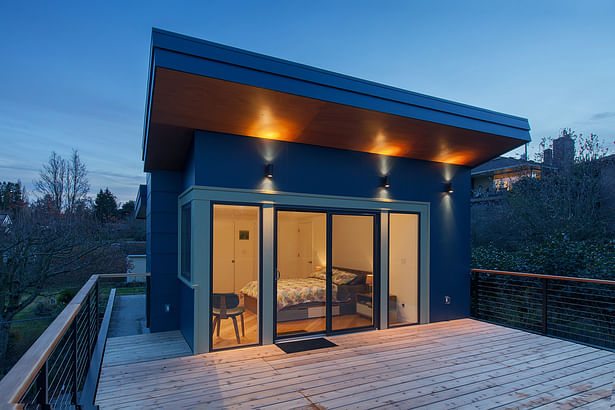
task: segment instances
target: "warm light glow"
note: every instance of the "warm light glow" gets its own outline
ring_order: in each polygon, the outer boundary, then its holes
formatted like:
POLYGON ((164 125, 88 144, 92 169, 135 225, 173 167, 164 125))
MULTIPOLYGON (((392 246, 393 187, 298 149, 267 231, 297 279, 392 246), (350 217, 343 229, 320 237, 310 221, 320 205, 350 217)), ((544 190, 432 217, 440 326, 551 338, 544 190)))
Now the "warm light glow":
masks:
POLYGON ((401 154, 403 149, 399 146, 395 145, 388 145, 390 146, 373 147, 369 152, 376 154, 390 156, 397 156, 401 154))
POLYGON ((446 153, 448 152, 444 152, 434 157, 433 161, 456 165, 464 165, 469 163, 474 160, 474 154, 466 152, 461 152, 452 154, 446 153))
POLYGON ((380 131, 375 138, 372 146, 367 149, 368 152, 381 155, 388 156, 398 156, 402 154, 404 150, 399 144, 391 143, 387 137, 380 131))
POLYGON ((379 187, 376 194, 376 198, 382 201, 386 202, 390 202, 392 201, 390 197, 389 190, 383 187, 379 187))
POLYGON ((259 190, 264 193, 271 194, 276 192, 275 187, 273 180, 273 178, 264 177, 259 186, 259 190))
POLYGON ((288 119, 276 116, 269 106, 265 105, 258 111, 256 119, 249 128, 248 135, 259 138, 271 140, 292 141, 295 139, 299 131, 296 124, 288 119))
POLYGON ((260 135, 256 135, 260 138, 269 139, 280 139, 280 136, 278 132, 272 131, 267 131, 260 133, 260 135))

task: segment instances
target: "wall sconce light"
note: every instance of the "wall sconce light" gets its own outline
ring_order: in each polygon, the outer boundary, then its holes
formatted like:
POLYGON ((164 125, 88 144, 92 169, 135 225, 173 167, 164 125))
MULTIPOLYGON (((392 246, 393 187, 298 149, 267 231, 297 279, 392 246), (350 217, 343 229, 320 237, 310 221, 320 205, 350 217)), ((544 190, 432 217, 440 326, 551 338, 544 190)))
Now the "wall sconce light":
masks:
POLYGON ((265 176, 268 178, 272 178, 273 176, 273 164, 267 164, 265 167, 265 176))
POLYGON ((454 191, 452 185, 452 183, 448 182, 450 183, 446 183, 444 187, 444 192, 450 194, 452 194, 454 191))
POLYGON ((382 176, 382 187, 387 188, 391 187, 390 186, 389 178, 388 176, 384 176, 383 178, 382 176))

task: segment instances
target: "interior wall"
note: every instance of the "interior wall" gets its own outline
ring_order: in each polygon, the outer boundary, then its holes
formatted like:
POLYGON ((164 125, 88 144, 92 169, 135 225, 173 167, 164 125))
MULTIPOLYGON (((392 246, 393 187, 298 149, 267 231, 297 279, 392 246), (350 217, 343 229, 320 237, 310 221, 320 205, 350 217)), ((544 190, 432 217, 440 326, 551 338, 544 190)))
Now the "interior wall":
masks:
POLYGON ((315 271, 319 266, 323 272, 326 267, 326 215, 320 215, 322 216, 312 218, 312 224, 313 232, 312 236, 313 240, 313 261, 315 271))
POLYGON ((373 217, 368 216, 348 215, 333 215, 332 224, 332 260, 333 266, 373 272, 373 217))
POLYGON ((225 207, 227 211, 234 206, 227 205, 214 205, 213 242, 213 293, 238 293, 248 282, 258 280, 259 244, 258 215, 233 215, 226 212, 220 212, 221 207, 225 207), (249 231, 249 240, 239 240, 239 231, 249 231))
POLYGON ((280 279, 288 279, 297 277, 296 274, 297 267, 298 237, 297 233, 298 229, 298 220, 290 216, 292 214, 281 212, 278 215, 278 223, 277 259, 277 268, 280 273, 280 279))
POLYGON ((324 271, 326 263, 326 215, 321 213, 280 211, 278 214, 278 257, 277 261, 281 279, 300 278, 307 277, 320 266, 324 271), (302 246, 300 227, 306 227, 306 224, 311 225, 311 247, 310 258, 302 257, 302 246), (311 260, 311 269, 306 269, 303 265, 305 259, 311 260))
POLYGON ((419 265, 418 261, 419 249, 419 218, 418 214, 400 214, 390 213, 389 236, 389 294, 397 297, 397 323, 405 322, 418 323, 418 283, 419 265))

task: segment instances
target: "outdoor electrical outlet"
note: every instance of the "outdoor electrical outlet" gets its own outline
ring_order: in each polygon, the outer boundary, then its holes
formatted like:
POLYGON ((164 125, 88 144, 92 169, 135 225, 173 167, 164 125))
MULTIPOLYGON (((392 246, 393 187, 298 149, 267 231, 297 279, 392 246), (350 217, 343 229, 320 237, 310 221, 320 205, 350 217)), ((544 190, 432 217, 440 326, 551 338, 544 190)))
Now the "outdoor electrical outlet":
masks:
POLYGON ((450 304, 451 302, 451 297, 449 296, 445 296, 445 304, 450 304))

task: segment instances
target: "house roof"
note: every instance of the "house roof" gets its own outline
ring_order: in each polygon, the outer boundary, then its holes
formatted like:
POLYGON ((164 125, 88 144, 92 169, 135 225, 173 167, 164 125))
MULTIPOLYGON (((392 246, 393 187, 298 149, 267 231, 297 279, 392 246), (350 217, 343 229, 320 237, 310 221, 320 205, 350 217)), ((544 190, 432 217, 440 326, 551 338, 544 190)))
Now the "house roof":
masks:
POLYGON ((10 225, 12 222, 10 217, 9 214, 4 213, 0 213, 0 225, 10 225))
POLYGON ((471 174, 474 175, 484 174, 507 169, 514 168, 531 166, 536 167, 542 167, 543 165, 537 162, 514 158, 508 157, 498 157, 491 160, 472 169, 471 174))
POLYGON ((194 129, 295 142, 470 166, 475 166, 530 141, 529 124, 526 119, 400 89, 328 71, 153 28, 152 35, 148 93, 146 103, 142 158, 145 162, 145 171, 157 169, 181 170, 190 146, 194 129))

